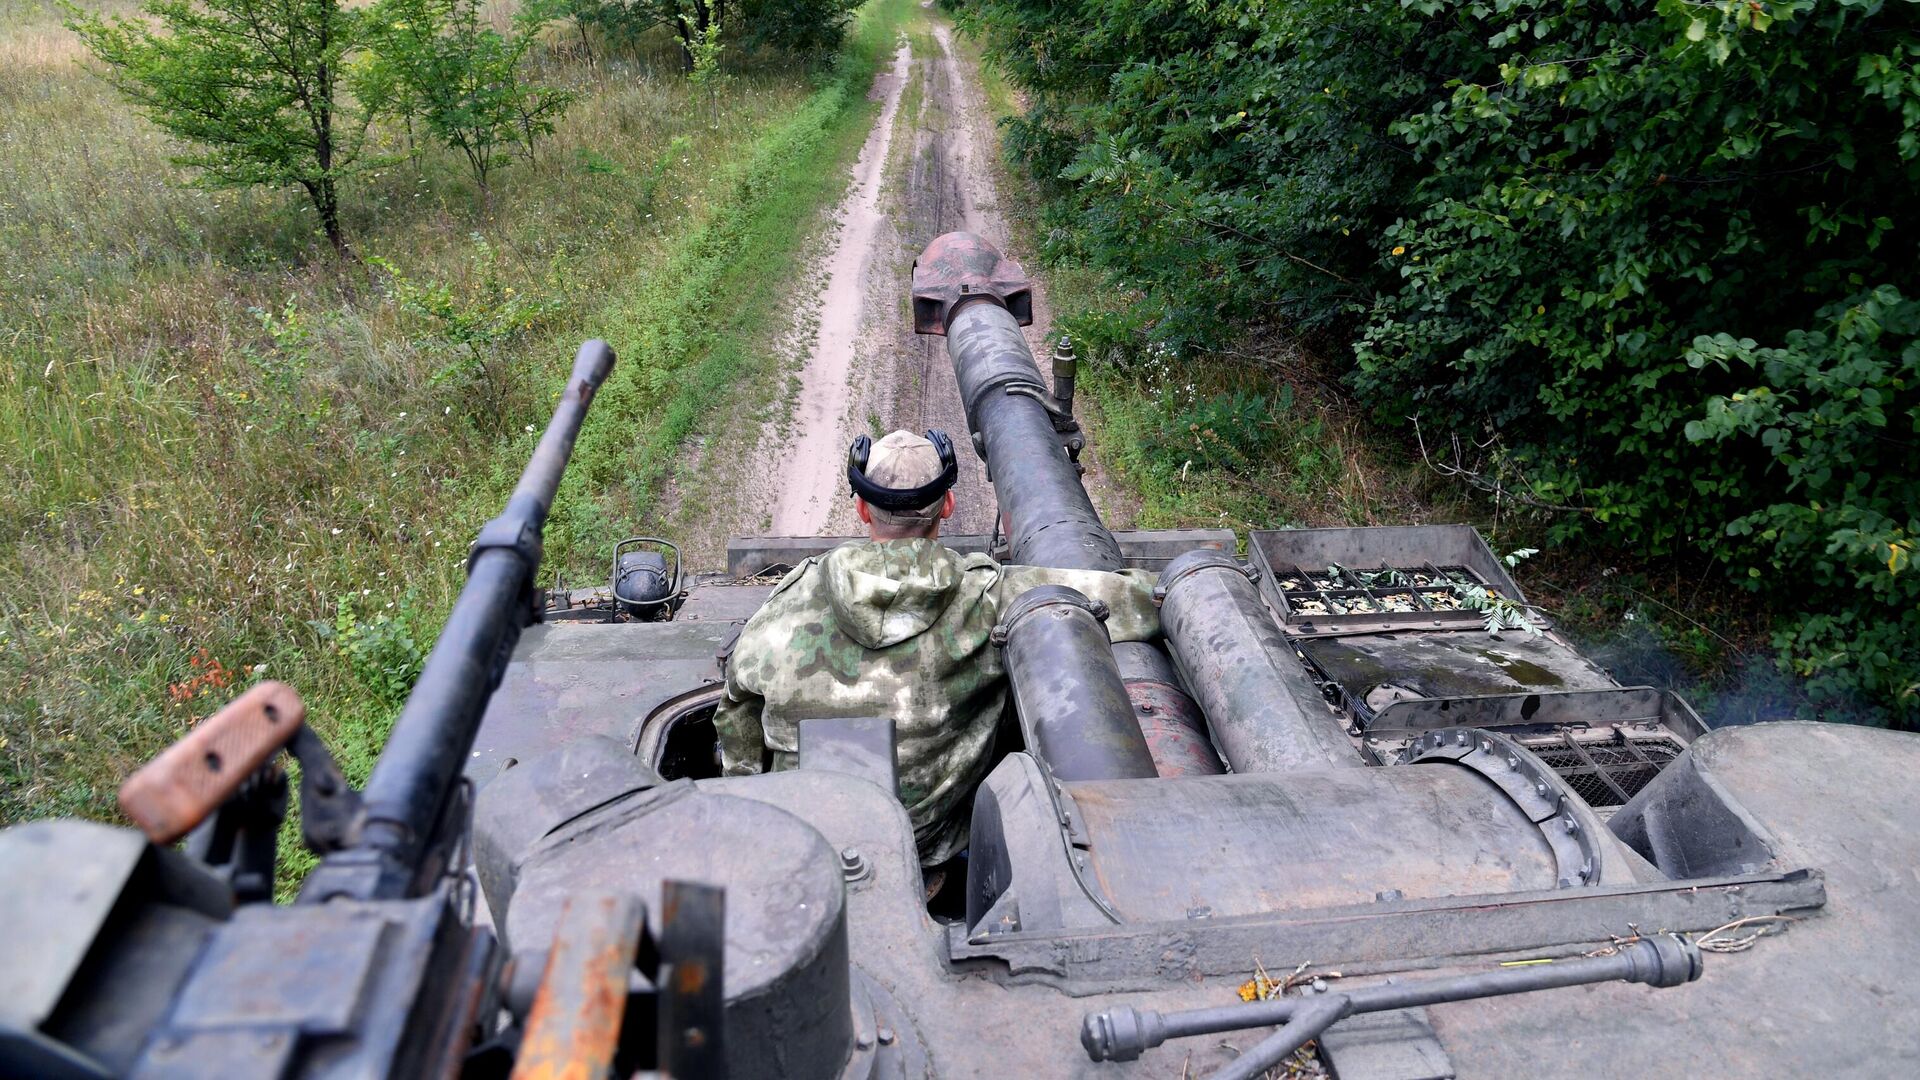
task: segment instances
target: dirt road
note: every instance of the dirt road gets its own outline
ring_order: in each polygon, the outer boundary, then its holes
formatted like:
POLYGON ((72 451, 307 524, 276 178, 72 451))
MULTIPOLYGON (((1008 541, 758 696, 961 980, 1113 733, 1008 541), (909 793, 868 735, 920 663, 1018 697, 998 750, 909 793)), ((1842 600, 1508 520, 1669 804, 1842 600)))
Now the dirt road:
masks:
MULTIPOLYGON (((747 417, 708 438, 695 473, 704 477, 700 496, 677 490, 676 528, 690 539, 698 562, 714 563, 727 535, 849 535, 859 532, 844 477, 846 448, 857 434, 939 427, 952 434, 961 457, 956 516, 947 529, 955 533, 989 532, 996 509, 983 465, 971 452, 964 417, 943 341, 912 334, 908 299, 913 259, 934 236, 960 228, 980 233, 1020 257, 1002 213, 993 169, 994 129, 972 62, 956 46, 949 26, 930 10, 918 33, 905 41, 871 92, 882 108, 852 170, 848 191, 821 238, 809 278, 819 292, 797 315, 786 342, 795 360, 783 385, 770 390, 758 416, 747 417)), ((1050 314, 1040 282, 1036 281, 1036 318, 1028 339, 1040 357, 1050 314)))

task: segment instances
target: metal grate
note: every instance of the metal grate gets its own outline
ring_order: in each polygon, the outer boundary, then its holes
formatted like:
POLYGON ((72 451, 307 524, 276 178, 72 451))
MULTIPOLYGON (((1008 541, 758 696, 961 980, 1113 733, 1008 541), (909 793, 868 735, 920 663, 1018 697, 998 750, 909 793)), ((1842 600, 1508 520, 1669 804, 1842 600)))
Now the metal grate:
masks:
POLYGON ((1527 746, 1549 767, 1562 777, 1577 794, 1592 807, 1622 806, 1642 789, 1682 752, 1683 747, 1670 739, 1630 739, 1618 735, 1613 742, 1579 742, 1569 732, 1562 732, 1556 741, 1527 746))
POLYGON ((1283 564, 1274 567, 1275 581, 1291 616, 1363 615, 1457 611, 1463 609, 1456 587, 1487 586, 1481 576, 1465 566, 1438 566, 1428 563, 1417 566, 1356 569, 1335 565, 1319 570, 1307 570, 1283 564))

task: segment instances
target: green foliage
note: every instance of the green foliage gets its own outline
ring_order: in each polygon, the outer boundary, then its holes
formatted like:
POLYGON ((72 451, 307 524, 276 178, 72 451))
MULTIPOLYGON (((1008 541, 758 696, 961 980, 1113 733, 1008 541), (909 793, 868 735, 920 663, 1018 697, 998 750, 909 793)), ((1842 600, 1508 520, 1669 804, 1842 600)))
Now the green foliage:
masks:
POLYGON ((364 595, 347 594, 338 598, 334 622, 314 627, 323 639, 328 639, 346 660, 353 674, 376 701, 387 706, 397 706, 404 701, 418 677, 426 659, 428 645, 422 643, 419 628, 422 621, 415 594, 410 593, 376 610, 364 602, 364 595))
POLYGON ((203 181, 216 186, 300 187, 308 194, 327 238, 338 249, 345 249, 338 192, 340 180, 376 163, 364 155, 372 113, 343 91, 350 55, 363 43, 364 19, 341 0, 146 0, 141 11, 166 32, 158 34, 148 20, 105 19, 68 5, 69 24, 104 65, 113 84, 154 122, 188 146, 175 161, 198 170, 203 181))
POLYGON ((1783 482, 1768 486, 1773 500, 1727 523, 1727 557, 1756 589, 1804 588, 1817 597, 1850 597, 1850 602, 1792 619, 1775 637, 1787 664, 1819 696, 1834 697, 1856 689, 1909 710, 1920 693, 1920 667, 1912 643, 1920 638, 1920 574, 1912 559, 1920 543, 1920 470, 1916 470, 1914 438, 1920 434, 1920 305, 1889 286, 1820 312, 1815 329, 1788 333, 1784 347, 1769 348, 1724 334, 1697 339, 1686 358, 1693 368, 1731 373, 1746 389, 1709 399, 1704 418, 1685 425, 1691 443, 1763 450, 1783 482))
POLYGON ((842 45, 850 17, 860 5, 859 0, 741 0, 739 17, 741 44, 744 49, 772 48, 806 59, 832 56, 842 45))
POLYGON ((702 28, 696 29, 692 15, 681 15, 682 25, 687 32, 686 45, 691 64, 689 79, 697 87, 703 90, 717 118, 718 95, 724 90, 729 77, 721 68, 721 59, 726 47, 720 38, 725 28, 720 18, 715 17, 702 28))
MULTIPOLYGON (((711 220, 751 221, 752 242, 727 251, 733 275, 702 279, 730 301, 704 309, 714 340, 745 351, 790 308, 796 249, 834 197, 871 114, 862 93, 835 89, 831 124, 787 129, 797 110, 817 122, 820 87, 798 70, 739 73, 718 126, 681 79, 632 70, 598 73, 564 56, 535 55, 529 68, 586 93, 533 160, 500 173, 493 212, 472 220, 456 154, 423 153, 414 168, 365 169, 342 190, 355 247, 387 255, 418 287, 444 286, 461 309, 529 295, 554 309, 494 347, 509 395, 497 420, 465 374, 436 379, 459 354, 440 319, 395 303, 379 267, 306 265, 315 229, 310 208, 265 189, 213 190, 181 184, 190 172, 168 163, 169 137, 92 72, 36 0, 0 0, 0 55, 28 60, 0 82, 0 245, 10 256, 0 286, 0 602, 0 760, 0 822, 67 812, 110 819, 118 781, 230 696, 242 676, 281 678, 301 688, 313 724, 352 778, 363 780, 393 717, 315 624, 332 628, 338 596, 355 595, 358 615, 375 619, 409 591, 418 595, 414 636, 439 625, 461 583, 465 541, 496 512, 522 467, 581 339, 612 335, 628 372, 641 366, 628 305, 645 282, 674 277, 691 246, 708 252, 711 220), (721 181, 774 142, 784 148, 747 193, 721 181), (590 149, 617 168, 590 176, 576 155, 590 149), (215 660, 236 680, 225 689, 205 680, 215 660), (494 254, 476 256, 476 229, 494 254)), ((596 533, 549 534, 548 556, 571 572, 601 569, 607 545, 640 523, 615 508, 596 533)), ((700 365, 700 382, 672 383, 677 431, 729 402, 737 376, 700 365)), ((597 408, 612 450, 665 428, 669 403, 658 399, 597 408)), ((888 0, 896 18, 912 4, 888 0)))
POLYGON ((1194 398, 1183 405, 1159 410, 1148 433, 1148 453, 1162 465, 1182 469, 1194 465, 1214 469, 1245 470, 1275 447, 1277 431, 1274 413, 1286 413, 1292 405, 1291 388, 1282 387, 1278 401, 1244 388, 1221 394, 1194 398))
POLYGON ((489 177, 519 147, 531 158, 537 141, 551 134, 560 115, 579 95, 573 91, 525 82, 522 75, 523 60, 549 18, 538 6, 520 14, 507 34, 497 31, 485 15, 486 0, 380 0, 369 15, 369 37, 375 59, 363 74, 363 93, 400 115, 420 120, 438 140, 462 153, 484 197, 489 189, 489 177))
POLYGON ((558 304, 541 290, 507 285, 493 247, 478 233, 472 237, 477 278, 464 289, 433 280, 416 280, 384 257, 372 256, 367 262, 384 273, 384 282, 390 301, 415 319, 424 332, 415 341, 441 358, 431 378, 431 385, 448 385, 471 396, 498 425, 514 395, 514 374, 506 347, 558 312, 558 304))
POLYGON ((1866 692, 1888 720, 1920 721, 1920 648, 1906 543, 1920 529, 1912 372, 1904 366, 1906 296, 1920 296, 1911 223, 1920 219, 1920 25, 1912 5, 1866 0, 1312 0, 1215 3, 985 0, 968 9, 1030 106, 1008 129, 1009 144, 1050 191, 1048 255, 1091 263, 1143 294, 1131 328, 1184 356, 1267 321, 1353 344, 1349 383, 1384 422, 1417 417, 1425 446, 1458 448, 1445 464, 1462 478, 1549 518, 1556 539, 1584 538, 1659 556, 1704 549, 1776 599, 1784 658, 1821 693, 1866 692), (1769 395, 1740 398, 1759 371, 1769 395))

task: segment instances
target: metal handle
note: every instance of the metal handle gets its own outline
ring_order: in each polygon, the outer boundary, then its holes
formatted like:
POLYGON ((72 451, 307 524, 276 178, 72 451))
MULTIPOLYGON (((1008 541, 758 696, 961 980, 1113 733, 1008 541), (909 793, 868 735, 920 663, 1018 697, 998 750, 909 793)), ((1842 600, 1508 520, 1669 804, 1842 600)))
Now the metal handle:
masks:
POLYGON ((612 560, 611 588, 615 602, 638 606, 659 606, 673 603, 681 591, 682 565, 681 553, 677 545, 665 539, 648 536, 636 536, 620 540, 615 547, 612 560), (669 550, 673 557, 670 584, 663 599, 648 600, 624 596, 619 592, 620 578, 620 558, 629 548, 641 544, 652 544, 669 550))
POLYGON ((117 795, 121 809, 155 844, 170 844, 186 835, 228 800, 302 728, 306 710, 296 691, 282 682, 266 681, 249 688, 125 780, 117 795))

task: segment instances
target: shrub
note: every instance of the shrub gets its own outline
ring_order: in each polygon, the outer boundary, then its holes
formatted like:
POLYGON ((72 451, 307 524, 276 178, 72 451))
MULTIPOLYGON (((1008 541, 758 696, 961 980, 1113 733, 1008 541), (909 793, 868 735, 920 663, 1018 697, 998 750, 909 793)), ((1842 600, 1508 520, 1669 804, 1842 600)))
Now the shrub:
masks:
POLYGON ((1049 190, 1045 254, 1098 265, 1143 296, 1130 326, 1186 356, 1264 321, 1352 344, 1349 383, 1384 423, 1416 418, 1426 444, 1464 446, 1466 476, 1548 516, 1558 539, 1584 538, 1659 556, 1697 547, 1721 558, 1741 581, 1773 586, 1784 659, 1820 692, 1867 690, 1888 718, 1917 719, 1913 573, 1905 569, 1920 470, 1907 361, 1907 297, 1920 295, 1909 222, 1920 219, 1920 30, 1912 7, 1871 0, 1373 0, 1217 3, 983 0, 968 12, 1030 105, 1008 128, 1008 143, 1049 190))
POLYGON ((420 641, 418 626, 421 616, 412 593, 377 609, 362 595, 349 594, 339 597, 333 624, 317 624, 315 629, 331 641, 346 660, 354 676, 377 702, 394 707, 405 701, 422 669, 429 648, 420 641))

